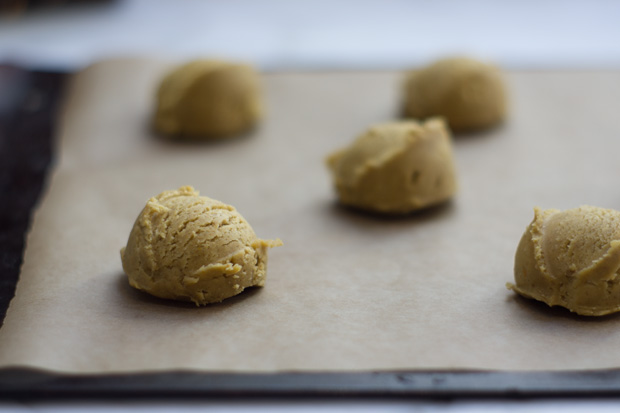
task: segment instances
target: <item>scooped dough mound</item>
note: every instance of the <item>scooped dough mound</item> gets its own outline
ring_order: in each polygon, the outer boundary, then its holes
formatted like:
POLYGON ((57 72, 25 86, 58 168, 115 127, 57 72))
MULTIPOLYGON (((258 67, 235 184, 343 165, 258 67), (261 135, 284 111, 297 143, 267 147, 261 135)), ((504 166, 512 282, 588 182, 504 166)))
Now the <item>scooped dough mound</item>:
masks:
POLYGON ((560 305, 580 315, 598 316, 620 311, 620 212, 591 206, 583 206, 579 208, 561 211, 555 209, 541 210, 536 207, 534 219, 523 234, 515 256, 515 285, 507 284, 508 288, 526 297, 545 302, 550 306, 560 305))
POLYGON ((414 121, 397 122, 375 125, 355 140, 350 147, 336 152, 328 157, 327 162, 332 174, 336 189, 342 204, 380 213, 406 213, 443 202, 452 197, 456 190, 455 166, 453 161, 451 137, 442 119, 431 119, 422 124, 414 121))
POLYGON ((423 119, 435 116, 440 116, 445 118, 453 131, 467 131, 488 128, 501 122, 506 117, 506 95, 504 83, 498 69, 493 66, 468 58, 452 58, 439 61, 421 70, 409 73, 405 83, 404 104, 404 112, 406 116, 418 119, 423 119))
POLYGON ((162 134, 174 137, 204 138, 225 137, 240 133, 254 126, 262 116, 262 108, 258 75, 251 66, 211 60, 197 60, 179 67, 163 78, 157 93, 156 112, 154 120, 155 129, 162 134))
POLYGON ((270 241, 258 239, 248 222, 230 205, 202 196, 191 187, 185 186, 176 190, 166 191, 149 200, 135 222, 126 247, 121 249, 122 264, 131 286, 161 298, 188 301, 201 305, 218 302, 240 293, 247 287, 265 285, 268 248, 281 245, 281 240, 270 241))

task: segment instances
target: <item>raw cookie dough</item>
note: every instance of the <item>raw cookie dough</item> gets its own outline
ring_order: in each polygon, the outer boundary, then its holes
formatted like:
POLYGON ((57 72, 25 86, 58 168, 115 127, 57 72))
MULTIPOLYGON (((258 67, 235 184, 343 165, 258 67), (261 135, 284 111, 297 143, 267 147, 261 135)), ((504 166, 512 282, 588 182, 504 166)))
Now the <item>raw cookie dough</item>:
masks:
POLYGON ((130 285, 158 297, 193 302, 198 305, 218 302, 242 292, 247 287, 264 285, 266 276, 267 248, 282 245, 280 240, 271 241, 258 239, 248 222, 230 205, 202 196, 189 185, 176 190, 166 191, 149 200, 135 222, 126 247, 120 250, 123 268, 129 278, 130 285))
POLYGON ((212 60, 197 60, 179 67, 164 77, 158 89, 154 125, 157 132, 175 137, 181 136, 195 138, 224 137, 240 133, 254 126, 262 115, 262 108, 258 75, 252 67, 245 65, 212 60))
POLYGON ((589 206, 583 206, 578 208, 562 211, 554 209, 542 210, 536 207, 534 218, 521 238, 515 257, 515 285, 508 283, 507 287, 526 297, 542 301, 550 306, 559 305, 581 315, 598 316, 620 311, 620 279, 618 275, 620 267, 620 212, 613 210, 589 206))
POLYGON ((453 131, 467 131, 487 128, 497 124, 503 120, 506 114, 506 94, 504 84, 498 69, 493 66, 468 58, 452 58, 439 61, 421 70, 409 73, 405 82, 404 105, 404 112, 406 116, 418 119, 423 119, 434 116, 441 116, 445 118, 453 131))
POLYGON ((440 203, 452 197, 456 190, 455 168, 453 160, 451 138, 443 119, 432 119, 422 123, 411 121, 395 122, 376 125, 372 127, 354 141, 350 147, 336 152, 329 156, 327 160, 341 203, 366 210, 383 213, 406 213, 440 203))

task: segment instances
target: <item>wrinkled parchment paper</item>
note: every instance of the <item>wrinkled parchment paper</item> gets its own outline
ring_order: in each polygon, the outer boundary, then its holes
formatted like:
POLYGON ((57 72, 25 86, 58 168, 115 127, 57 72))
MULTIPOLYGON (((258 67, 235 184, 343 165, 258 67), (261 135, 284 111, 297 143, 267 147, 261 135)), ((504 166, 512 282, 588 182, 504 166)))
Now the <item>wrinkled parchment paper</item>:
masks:
POLYGON ((553 370, 620 367, 620 316, 587 318, 518 297, 504 288, 513 278, 513 255, 522 232, 533 217, 533 206, 567 208, 587 204, 620 209, 620 115, 620 72, 510 73, 507 77, 511 93, 511 116, 507 123, 491 132, 454 137, 460 189, 453 203, 405 218, 382 218, 341 208, 337 205, 323 158, 331 151, 344 146, 371 124, 397 118, 401 73, 275 73, 263 75, 268 116, 258 130, 235 140, 199 144, 172 142, 153 135, 149 128, 155 86, 169 64, 151 60, 119 60, 96 64, 78 75, 70 89, 58 136, 58 161, 30 232, 20 281, 0 335, 0 366, 31 366, 70 372, 152 371, 183 368, 204 371, 268 372, 287 371, 348 371, 410 369, 450 369, 553 370), (193 185, 203 194, 235 205, 262 238, 282 238, 285 246, 271 250, 266 288, 249 290, 235 298, 202 308, 153 298, 130 288, 122 271, 119 250, 125 243, 134 220, 149 197, 183 185, 193 185))

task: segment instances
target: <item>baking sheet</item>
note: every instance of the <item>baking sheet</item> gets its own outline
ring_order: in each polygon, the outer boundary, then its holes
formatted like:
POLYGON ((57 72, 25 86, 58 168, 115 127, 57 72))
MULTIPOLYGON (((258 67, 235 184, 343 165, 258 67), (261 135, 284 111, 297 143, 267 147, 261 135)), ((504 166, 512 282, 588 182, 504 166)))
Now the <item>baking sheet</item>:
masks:
POLYGON ((612 72, 564 73, 510 73, 508 79, 511 89, 512 117, 504 126, 489 133, 456 137, 454 144, 460 183, 459 195, 448 205, 404 218, 378 218, 338 207, 322 159, 331 151, 348 143, 369 124, 394 118, 398 111, 399 73, 338 73, 266 74, 264 80, 269 116, 259 130, 234 141, 202 144, 173 143, 153 136, 147 127, 154 84, 169 65, 151 60, 101 62, 79 75, 72 87, 60 132, 60 161, 30 234, 21 279, 0 335, 0 366, 30 366, 70 372, 122 372, 179 369, 244 372, 452 369, 554 370, 620 367, 614 345, 618 336, 618 317, 585 318, 516 297, 503 287, 512 277, 512 259, 519 237, 532 216, 532 206, 564 208, 587 204, 620 209, 620 196, 614 188, 620 167, 615 161, 620 127, 613 110, 620 95, 620 75, 612 72), (204 194, 235 205, 262 238, 281 237, 286 245, 271 251, 267 286, 205 309, 154 299, 131 289, 124 278, 118 252, 145 200, 159 191, 191 183, 204 194))

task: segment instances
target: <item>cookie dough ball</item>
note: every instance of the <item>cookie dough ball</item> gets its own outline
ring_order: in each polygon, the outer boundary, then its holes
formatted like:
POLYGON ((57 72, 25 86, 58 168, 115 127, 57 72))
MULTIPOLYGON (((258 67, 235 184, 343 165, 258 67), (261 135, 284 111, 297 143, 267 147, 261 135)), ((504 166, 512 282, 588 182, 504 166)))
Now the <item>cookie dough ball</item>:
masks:
POLYGON ((542 210, 536 208, 534 219, 523 234, 515 256, 515 284, 507 284, 507 287, 524 296, 544 302, 550 306, 561 306, 581 315, 598 316, 620 311, 620 212, 613 210, 589 206, 583 206, 578 208, 562 211, 554 209, 542 210))
POLYGON ((404 112, 406 116, 419 119, 435 116, 441 116, 445 118, 453 131, 468 131, 482 129, 496 125, 504 119, 506 114, 506 95, 504 83, 497 68, 469 58, 453 58, 439 61, 419 71, 410 72, 405 82, 404 105, 404 112))
POLYGON ((265 285, 267 258, 267 249, 281 244, 280 240, 272 241, 258 239, 248 222, 231 206, 201 195, 191 187, 187 186, 171 191, 166 191, 149 200, 135 222, 126 246, 120 250, 123 268, 128 276, 130 285, 158 297, 177 300, 191 301, 198 305, 218 302, 240 293, 247 287, 265 285))
POLYGON ((202 138, 225 137, 237 134, 247 130, 256 124, 262 113, 258 74, 250 66, 210 60, 200 60, 191 62, 179 67, 170 73, 162 80, 157 93, 156 113, 154 120, 155 129, 162 134, 177 137, 202 138))
POLYGON ((452 153, 451 137, 442 119, 432 119, 421 124, 414 121, 408 121, 380 124, 372 127, 354 141, 350 147, 334 153, 326 159, 342 204, 380 213, 406 213, 443 202, 452 197, 456 190, 455 168, 452 153))

